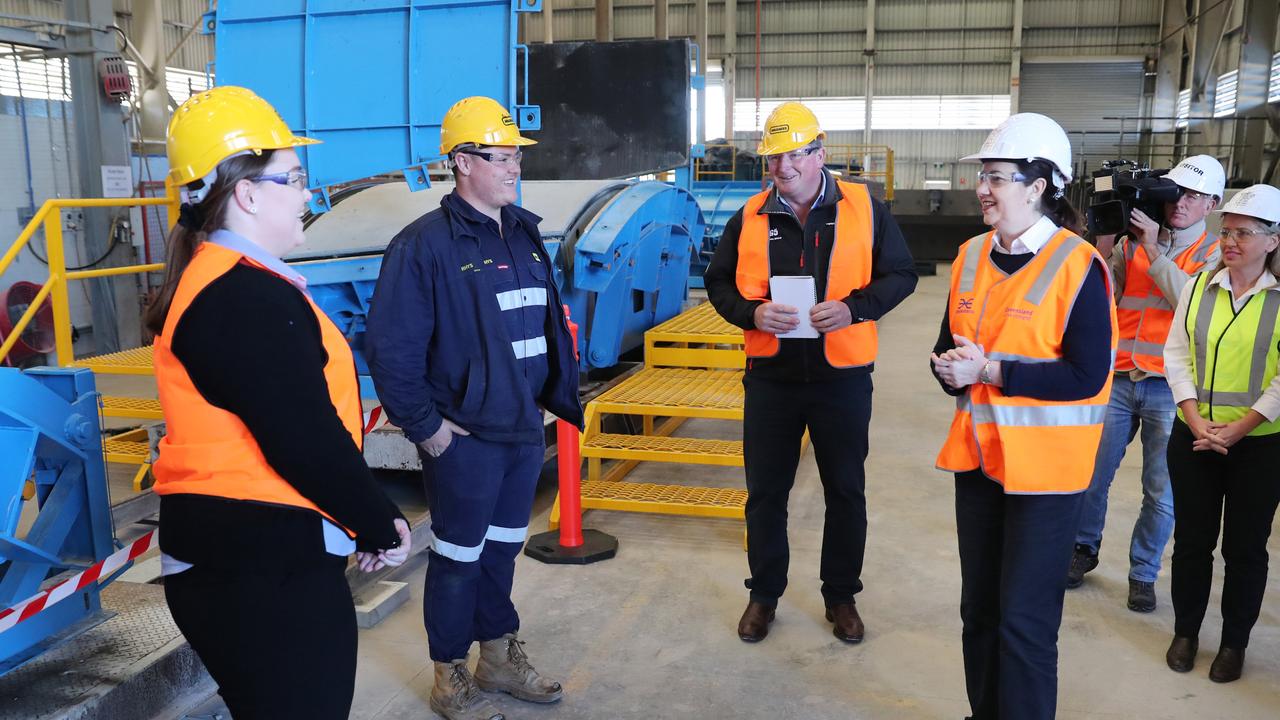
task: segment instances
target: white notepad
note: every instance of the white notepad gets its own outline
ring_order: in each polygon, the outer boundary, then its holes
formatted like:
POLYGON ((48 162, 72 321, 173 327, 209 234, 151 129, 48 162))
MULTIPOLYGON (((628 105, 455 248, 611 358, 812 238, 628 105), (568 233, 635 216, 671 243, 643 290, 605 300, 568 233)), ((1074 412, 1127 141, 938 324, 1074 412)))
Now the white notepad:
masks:
POLYGON ((771 300, 776 303, 793 306, 798 309, 799 326, 791 331, 776 336, 780 338, 818 338, 820 333, 811 326, 809 314, 816 301, 816 289, 813 276, 771 276, 770 281, 771 300))

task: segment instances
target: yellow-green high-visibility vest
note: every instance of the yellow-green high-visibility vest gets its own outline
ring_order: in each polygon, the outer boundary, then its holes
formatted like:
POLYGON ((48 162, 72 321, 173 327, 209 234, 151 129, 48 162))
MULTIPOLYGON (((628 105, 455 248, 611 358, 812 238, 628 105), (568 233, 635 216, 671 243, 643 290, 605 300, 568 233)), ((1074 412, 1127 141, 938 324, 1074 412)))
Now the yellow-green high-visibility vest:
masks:
MULTIPOLYGON (((1277 374, 1277 362, 1280 356, 1280 289, 1269 289, 1252 296, 1238 312, 1233 309, 1232 292, 1218 285, 1208 286, 1211 273, 1197 275, 1187 310, 1186 329, 1189 339, 1200 414, 1206 419, 1221 422, 1230 422, 1243 418, 1277 374)), ((1250 435, 1267 435, 1280 432, 1280 420, 1260 424, 1250 435)))

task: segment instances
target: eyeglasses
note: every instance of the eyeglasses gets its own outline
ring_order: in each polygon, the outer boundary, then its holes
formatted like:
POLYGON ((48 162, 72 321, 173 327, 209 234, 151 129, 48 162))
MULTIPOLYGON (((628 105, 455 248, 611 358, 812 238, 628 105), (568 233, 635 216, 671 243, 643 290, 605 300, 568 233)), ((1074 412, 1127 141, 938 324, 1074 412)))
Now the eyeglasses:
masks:
POLYGON ((1193 201, 1203 201, 1214 196, 1211 195, 1192 190, 1182 189, 1181 196, 1193 201))
POLYGON ((1219 231, 1219 239, 1231 241, 1238 245, 1242 243, 1249 243, 1256 237, 1271 235, 1274 232, 1261 231, 1245 228, 1224 228, 1219 231))
POLYGON ((979 171, 977 174, 977 183, 980 185, 985 182, 992 188, 1000 188, 1012 182, 1025 182, 1028 178, 1023 173, 1016 171, 1008 175, 997 172, 979 171))
POLYGON ((765 156, 768 164, 778 164, 784 157, 789 159, 792 164, 800 162, 820 149, 820 146, 808 146, 791 152, 765 156))
POLYGON ((308 172, 304 169, 299 169, 281 173, 267 174, 249 178, 253 182, 270 182, 285 186, 289 186, 301 190, 307 188, 308 178, 308 172))
POLYGON ((505 154, 468 150, 461 150, 457 153, 479 157, 490 163, 506 167, 518 166, 522 163, 523 151, 517 151, 512 154, 505 154))

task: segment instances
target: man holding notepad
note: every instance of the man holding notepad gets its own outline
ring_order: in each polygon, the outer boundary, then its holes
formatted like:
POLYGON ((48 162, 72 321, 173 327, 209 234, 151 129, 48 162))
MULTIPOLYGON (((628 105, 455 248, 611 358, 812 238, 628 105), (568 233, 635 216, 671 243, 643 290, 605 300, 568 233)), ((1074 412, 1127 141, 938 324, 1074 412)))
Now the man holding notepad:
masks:
POLYGON ((885 205, 871 196, 866 185, 838 180, 825 167, 824 135, 814 114, 801 103, 787 102, 770 113, 757 153, 765 157, 774 186, 752 197, 728 223, 704 277, 710 301, 726 320, 744 330, 747 359, 745 376, 744 441, 750 601, 738 625, 739 638, 750 643, 765 639, 786 584, 788 567, 787 506, 806 428, 810 432, 825 496, 826 510, 820 574, 826 613, 836 637, 851 644, 862 641, 865 631, 853 597, 859 592, 867 526, 864 487, 872 388, 871 376, 877 348, 875 322, 909 295, 917 284, 914 264, 899 228, 885 205))

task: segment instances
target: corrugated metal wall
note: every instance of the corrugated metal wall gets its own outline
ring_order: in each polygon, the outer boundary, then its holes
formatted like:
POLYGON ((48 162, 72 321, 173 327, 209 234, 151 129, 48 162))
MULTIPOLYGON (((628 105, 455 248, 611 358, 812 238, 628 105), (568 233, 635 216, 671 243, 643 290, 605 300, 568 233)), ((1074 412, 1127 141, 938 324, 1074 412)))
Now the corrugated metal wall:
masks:
MULTIPOLYGON (((1014 3, 1007 0, 881 0, 877 1, 875 95, 988 95, 1009 93, 1012 55, 1014 3)), ((863 0, 769 0, 762 2, 761 97, 772 98, 864 96, 865 4, 863 0)), ((1159 38, 1161 0, 1024 0, 1023 59, 1054 57, 1144 55, 1159 38)), ((919 187, 924 179, 950 179, 957 188, 970 179, 956 176, 954 160, 981 144, 985 132, 873 131, 873 142, 895 147, 898 187, 919 187)), ((743 100, 754 96, 756 8, 752 0, 737 1, 737 97, 743 100)), ((594 39, 595 0, 554 0, 554 37, 557 41, 594 39)), ((654 24, 652 0, 614 0, 614 38, 652 37, 654 24)), ((724 57, 724 2, 711 1, 708 10, 708 58, 724 57)), ((671 0, 668 26, 672 37, 694 36, 693 1, 671 0)), ((545 12, 526 18, 526 39, 541 39, 545 12)), ((834 133, 832 142, 861 143, 862 132, 834 133)), ((750 129, 736 128, 740 137, 750 129)))

